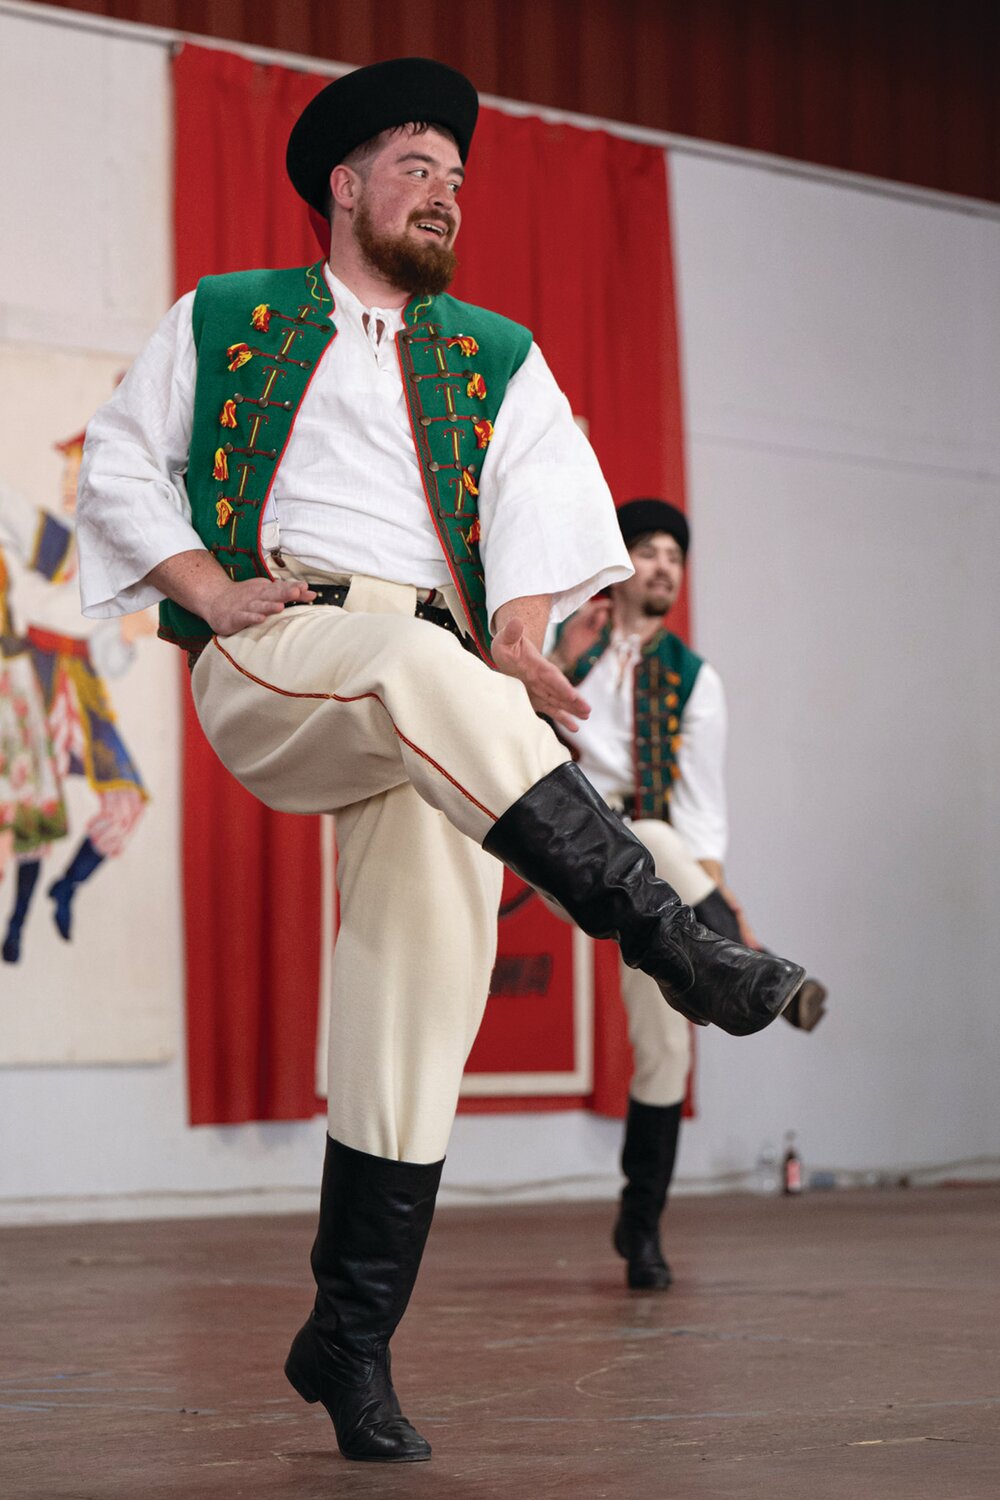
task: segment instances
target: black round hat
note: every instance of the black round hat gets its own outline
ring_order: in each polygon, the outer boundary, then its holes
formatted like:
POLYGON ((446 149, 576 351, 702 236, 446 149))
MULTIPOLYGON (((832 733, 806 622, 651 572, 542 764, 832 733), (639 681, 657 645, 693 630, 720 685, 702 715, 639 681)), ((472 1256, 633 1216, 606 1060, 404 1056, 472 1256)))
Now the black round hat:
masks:
POLYGON ((617 515, 623 538, 627 546, 631 546, 637 537, 657 532, 665 532, 676 540, 686 558, 689 549, 690 535, 687 519, 682 511, 668 502, 654 498, 635 498, 618 507, 617 515))
POLYGON ((454 135, 463 164, 467 157, 478 114, 478 94, 465 75, 435 60, 415 57, 393 59, 361 68, 334 80, 319 92, 305 108, 290 133, 286 156, 287 173, 300 196, 321 213, 325 210, 330 172, 354 149, 389 128, 417 122, 442 125, 454 135))

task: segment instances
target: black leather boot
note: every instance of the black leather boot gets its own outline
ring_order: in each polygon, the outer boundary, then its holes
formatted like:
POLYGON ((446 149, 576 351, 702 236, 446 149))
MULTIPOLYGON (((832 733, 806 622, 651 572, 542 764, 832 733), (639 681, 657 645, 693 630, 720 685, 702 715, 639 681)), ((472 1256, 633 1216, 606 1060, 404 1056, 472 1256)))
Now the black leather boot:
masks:
POLYGON ((576 766, 568 762, 545 776, 499 817, 483 845, 521 878, 558 902, 581 928, 592 937, 616 939, 625 963, 654 977, 668 1003, 698 1025, 714 1024, 734 1035, 748 1035, 767 1027, 789 1003, 804 975, 802 967, 721 938, 702 925, 667 883, 656 878, 651 855, 599 796, 576 766))
POLYGON ((340 1451, 347 1459, 413 1463, 431 1458, 431 1448, 402 1415, 392 1384, 389 1341, 408 1305, 432 1219, 443 1162, 425 1165, 392 1161, 360 1152, 328 1138, 321 1198, 319 1228, 310 1259, 318 1290, 313 1313, 293 1341, 284 1372, 306 1402, 322 1402, 333 1422, 340 1451))
POLYGON ((701 923, 717 934, 735 943, 741 942, 738 920, 735 913, 723 896, 719 888, 715 887, 706 897, 693 908, 696 916, 701 923))
POLYGON ((783 1018, 796 1028, 808 1032, 812 1031, 823 1018, 826 1008, 827 989, 817 978, 807 976, 784 1013, 783 1018))
MULTIPOLYGON (((822 982, 807 975, 782 1014, 782 1019, 797 1029, 809 1032, 817 1026, 825 1013, 827 990, 822 982)), ((715 887, 704 900, 693 908, 696 916, 700 922, 722 936, 738 942, 740 938, 738 918, 719 889, 715 887)), ((771 950, 761 949, 767 954, 771 950)))
POLYGON ((633 1289, 666 1290, 673 1280, 670 1268, 663 1255, 659 1238, 659 1221, 666 1203, 675 1162, 683 1103, 662 1107, 646 1105, 630 1098, 621 1161, 626 1184, 622 1192, 619 1213, 613 1233, 614 1248, 627 1262, 626 1283, 633 1289))

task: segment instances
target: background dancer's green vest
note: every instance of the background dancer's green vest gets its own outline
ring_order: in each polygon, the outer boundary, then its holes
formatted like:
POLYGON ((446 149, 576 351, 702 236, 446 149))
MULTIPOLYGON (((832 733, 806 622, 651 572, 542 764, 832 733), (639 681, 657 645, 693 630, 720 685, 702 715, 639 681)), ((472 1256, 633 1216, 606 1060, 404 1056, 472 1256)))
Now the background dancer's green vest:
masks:
MULTIPOLYGON (((679 774, 677 759, 681 741, 681 719, 703 662, 681 639, 662 628, 644 645, 634 672, 634 710, 633 759, 635 779, 634 817, 669 821, 672 787, 679 774)), ((566 674, 573 685, 581 683, 607 649, 611 640, 611 626, 606 624, 594 645, 579 657, 566 674)))
MULTIPOLYGON (((195 531, 234 580, 270 575, 259 542, 264 510, 308 385, 336 334, 333 298, 320 262, 309 268, 249 271, 204 278, 197 288, 192 317, 198 364, 191 447, 186 482, 195 531)), ((403 311, 404 329, 395 337, 409 417, 428 507, 479 653, 490 660, 478 510, 479 479, 507 384, 526 358, 533 338, 527 330, 501 316, 445 296, 413 298, 403 311)), ((160 636, 186 649, 199 650, 213 635, 207 622, 170 600, 160 605, 160 636)))

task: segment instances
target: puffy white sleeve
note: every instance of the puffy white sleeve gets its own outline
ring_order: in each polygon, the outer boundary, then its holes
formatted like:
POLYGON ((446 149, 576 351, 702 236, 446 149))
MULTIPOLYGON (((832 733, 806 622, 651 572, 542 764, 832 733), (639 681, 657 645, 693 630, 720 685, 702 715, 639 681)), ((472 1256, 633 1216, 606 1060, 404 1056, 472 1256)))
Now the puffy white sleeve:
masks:
POLYGON ((164 595, 140 581, 158 564, 180 552, 203 548, 204 544, 190 523, 190 511, 184 481, 190 443, 197 362, 191 323, 193 292, 180 299, 167 314, 108 402, 88 422, 78 490, 77 529, 81 599, 84 615, 100 618, 138 611, 159 601, 164 595))
POLYGON ((674 785, 670 806, 670 821, 694 858, 724 861, 728 840, 728 819, 724 775, 727 717, 724 689, 718 673, 709 663, 703 661, 681 718, 681 741, 677 761, 680 774, 674 785))
POLYGON ((491 625, 500 606, 515 598, 539 594, 553 595, 552 621, 558 623, 603 588, 632 576, 632 570, 618 525, 611 495, 591 446, 573 419, 568 400, 559 387, 535 343, 507 387, 480 478, 479 512, 488 615, 491 625))

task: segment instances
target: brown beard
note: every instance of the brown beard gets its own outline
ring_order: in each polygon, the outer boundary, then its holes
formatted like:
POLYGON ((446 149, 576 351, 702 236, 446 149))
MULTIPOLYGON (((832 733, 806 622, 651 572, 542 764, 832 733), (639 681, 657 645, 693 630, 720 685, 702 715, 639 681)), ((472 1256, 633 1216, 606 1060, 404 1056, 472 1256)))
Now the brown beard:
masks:
POLYGON ((395 287, 414 295, 441 295, 450 284, 457 270, 457 256, 446 243, 417 245, 402 236, 380 234, 375 228, 363 198, 355 210, 353 228, 357 242, 371 268, 395 287))

